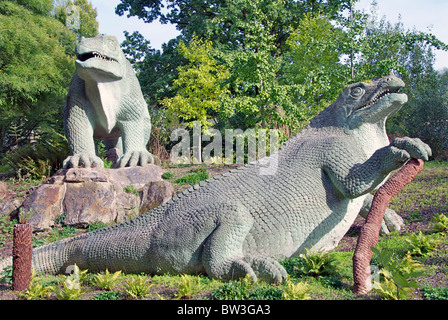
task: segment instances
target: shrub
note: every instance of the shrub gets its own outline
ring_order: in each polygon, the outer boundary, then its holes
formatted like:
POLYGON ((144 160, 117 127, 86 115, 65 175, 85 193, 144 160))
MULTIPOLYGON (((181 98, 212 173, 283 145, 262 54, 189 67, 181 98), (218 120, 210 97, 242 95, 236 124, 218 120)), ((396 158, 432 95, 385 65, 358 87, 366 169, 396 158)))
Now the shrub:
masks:
POLYGON ((379 272, 383 278, 379 281, 375 281, 373 285, 373 290, 375 291, 385 298, 393 300, 407 299, 414 288, 418 287, 417 282, 409 280, 412 278, 419 277, 422 273, 421 265, 417 261, 413 260, 410 253, 406 254, 404 258, 400 259, 394 255, 394 251, 390 249, 384 249, 380 250, 372 246, 372 251, 381 268, 379 272))
POLYGON ((64 136, 54 131, 49 139, 40 139, 38 143, 21 146, 10 152, 5 155, 2 162, 3 162, 13 169, 15 173, 21 177, 27 176, 27 175, 35 179, 40 179, 48 177, 62 167, 63 160, 68 156, 69 150, 67 142, 64 136))

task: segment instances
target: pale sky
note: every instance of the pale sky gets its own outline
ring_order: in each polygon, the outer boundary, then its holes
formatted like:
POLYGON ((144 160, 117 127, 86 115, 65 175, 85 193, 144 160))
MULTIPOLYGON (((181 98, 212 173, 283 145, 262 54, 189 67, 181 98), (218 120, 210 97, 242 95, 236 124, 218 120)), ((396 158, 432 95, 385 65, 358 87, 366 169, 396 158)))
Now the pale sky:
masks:
MULTIPOLYGON (((378 8, 378 20, 385 16, 387 20, 393 23, 397 22, 400 16, 405 29, 413 29, 434 34, 441 41, 448 44, 448 0, 377 0, 378 8)), ((121 43, 124 39, 123 31, 126 30, 131 33, 138 30, 146 39, 150 41, 152 47, 156 49, 160 49, 162 44, 167 42, 179 34, 174 25, 162 25, 156 22, 149 24, 135 17, 129 18, 125 16, 119 16, 115 14, 115 6, 121 2, 118 0, 91 0, 92 5, 97 8, 98 14, 97 19, 99 23, 99 32, 116 36, 121 43)), ((435 68, 440 69, 448 68, 448 52, 437 50, 435 68)), ((356 8, 370 13, 370 5, 373 0, 361 0, 356 4, 356 8)))

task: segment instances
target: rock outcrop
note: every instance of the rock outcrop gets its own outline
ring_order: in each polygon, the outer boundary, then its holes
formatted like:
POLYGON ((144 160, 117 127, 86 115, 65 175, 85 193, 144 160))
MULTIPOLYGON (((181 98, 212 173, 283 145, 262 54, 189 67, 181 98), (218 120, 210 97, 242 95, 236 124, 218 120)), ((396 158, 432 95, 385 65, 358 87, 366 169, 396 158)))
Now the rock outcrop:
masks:
POLYGON ((64 225, 83 226, 96 222, 113 223, 119 223, 137 216, 169 200, 174 194, 173 185, 161 178, 164 169, 152 164, 143 166, 114 169, 96 168, 81 168, 61 169, 45 183, 41 185, 29 196, 23 202, 21 208, 25 212, 32 210, 33 214, 29 221, 35 231, 42 231, 50 228, 58 221, 64 225))

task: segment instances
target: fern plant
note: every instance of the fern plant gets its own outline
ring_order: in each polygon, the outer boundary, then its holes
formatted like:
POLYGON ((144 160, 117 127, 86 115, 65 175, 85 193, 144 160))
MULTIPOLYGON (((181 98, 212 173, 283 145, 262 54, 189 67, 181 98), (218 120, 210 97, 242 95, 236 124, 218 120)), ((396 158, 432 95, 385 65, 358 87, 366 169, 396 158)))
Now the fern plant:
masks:
POLYGON ((177 298, 175 299, 180 299, 186 297, 191 297, 200 292, 202 289, 201 279, 199 277, 195 277, 190 275, 182 274, 181 277, 181 283, 178 288, 178 292, 175 297, 177 298))
POLYGON ((303 259, 303 266, 299 267, 299 271, 303 272, 305 274, 313 276, 326 275, 331 275, 336 273, 338 265, 336 259, 329 254, 323 251, 313 251, 306 249, 306 253, 300 257, 303 259))
POLYGON ((44 286, 39 282, 43 279, 40 277, 38 277, 33 268, 31 275, 31 279, 30 284, 28 289, 24 291, 18 293, 18 296, 23 298, 27 300, 36 300, 45 298, 50 296, 51 294, 51 287, 45 286, 44 286))
POLYGON ((410 252, 412 255, 419 256, 426 256, 430 255, 440 242, 440 240, 424 235, 421 231, 420 231, 410 235, 409 239, 405 240, 410 244, 411 248, 410 252))
POLYGON ((281 299, 284 300, 307 300, 311 299, 309 293, 311 290, 306 283, 302 282, 294 283, 288 278, 286 281, 286 284, 283 290, 282 296, 281 299))
POLYGON ((80 300, 82 294, 90 290, 82 287, 81 284, 81 279, 86 276, 87 270, 81 271, 77 265, 75 264, 74 269, 72 274, 63 278, 66 280, 62 282, 62 288, 57 285, 49 288, 56 296, 57 300, 80 300))
POLYGON ((108 291, 111 290, 116 287, 121 276, 121 270, 114 272, 116 273, 110 273, 107 268, 104 273, 96 274, 94 277, 93 281, 93 285, 94 285, 108 291))
POLYGON ((433 227, 434 232, 442 233, 444 236, 448 230, 448 218, 446 215, 442 214, 435 214, 432 219, 433 227))
POLYGON ((142 298, 148 295, 150 288, 154 285, 152 284, 148 284, 147 279, 145 276, 140 275, 137 277, 131 277, 131 279, 126 280, 126 284, 125 288, 126 294, 132 298, 137 299, 142 298))

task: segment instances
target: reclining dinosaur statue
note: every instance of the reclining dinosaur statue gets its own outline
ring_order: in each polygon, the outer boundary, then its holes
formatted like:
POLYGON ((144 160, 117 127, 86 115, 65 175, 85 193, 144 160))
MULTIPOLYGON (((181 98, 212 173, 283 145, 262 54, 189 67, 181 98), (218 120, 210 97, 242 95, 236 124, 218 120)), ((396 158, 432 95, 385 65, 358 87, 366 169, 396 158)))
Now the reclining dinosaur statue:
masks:
POLYGON ((64 108, 64 129, 69 145, 71 155, 64 161, 64 167, 103 167, 103 162, 96 154, 95 149, 94 138, 103 140, 107 149, 117 148, 122 155, 117 162, 118 167, 142 165, 155 162, 153 156, 146 149, 146 144, 149 140, 151 129, 150 116, 137 79, 131 65, 122 51, 116 38, 112 36, 100 35, 90 38, 82 38, 76 48, 76 71, 73 76, 67 96, 64 108))
MULTIPOLYGON (((371 83, 356 83, 345 88, 336 101, 314 118, 308 127, 284 144, 277 153, 257 163, 251 163, 202 182, 175 196, 169 201, 134 219, 40 247, 33 250, 33 268, 39 273, 61 273, 74 264, 93 272, 121 270, 128 273, 169 274, 194 274, 205 273, 210 277, 225 280, 241 278, 249 274, 253 280, 280 281, 288 275, 277 260, 303 253, 305 249, 330 250, 336 246, 362 210, 367 212, 373 197, 369 193, 383 183, 391 171, 399 168, 411 158, 427 159, 431 154, 430 148, 418 139, 398 138, 389 144, 385 129, 386 118, 407 102, 407 96, 398 92, 405 84, 392 74, 371 83), (271 162, 276 162, 276 169, 270 174, 259 174, 271 162)), ((0 263, 0 269, 12 262, 10 258, 0 263)), ((397 215, 389 211, 389 216, 397 215)))

